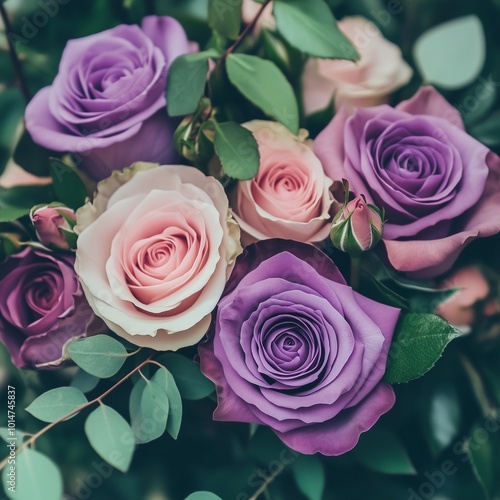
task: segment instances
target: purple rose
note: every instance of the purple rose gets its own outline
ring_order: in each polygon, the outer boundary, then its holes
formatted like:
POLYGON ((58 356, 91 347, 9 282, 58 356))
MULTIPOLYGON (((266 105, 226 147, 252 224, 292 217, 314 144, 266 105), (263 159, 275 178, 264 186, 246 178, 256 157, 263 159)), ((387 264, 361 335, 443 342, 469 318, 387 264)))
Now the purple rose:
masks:
POLYGON ((369 108, 358 108, 351 117, 342 109, 315 141, 314 151, 322 161, 327 175, 334 179, 346 178, 356 195, 366 195, 367 201, 385 209, 385 223, 383 237, 389 261, 397 270, 405 272, 418 272, 417 277, 433 277, 446 271, 451 267, 466 243, 479 236, 490 236, 500 231, 500 220, 497 215, 500 208, 500 158, 466 133, 459 112, 452 106, 432 87, 423 87, 412 99, 400 103, 395 109, 385 105, 369 108))
POLYGON ((109 176, 113 170, 121 169, 137 161, 169 163, 176 157, 173 136, 175 123, 167 117, 165 94, 167 69, 175 58, 189 51, 189 43, 182 27, 174 18, 150 16, 143 19, 142 28, 135 25, 123 25, 91 36, 69 41, 63 53, 58 73, 52 85, 41 89, 29 104, 26 111, 26 126, 34 141, 49 149, 77 154, 82 166, 91 177, 98 180, 109 176))
POLYGON ((33 366, 52 366, 61 363, 64 345, 74 338, 90 333, 96 333, 101 324, 95 317, 83 294, 78 278, 73 268, 74 256, 70 254, 59 254, 27 248, 11 256, 0 265, 0 340, 5 344, 11 355, 13 363, 18 367, 33 366))
POLYGON ((358 294, 348 287, 338 269, 326 255, 309 245, 288 240, 270 239, 248 246, 238 260, 218 307, 216 318, 208 334, 208 340, 199 346, 202 372, 217 385, 218 405, 213 416, 216 420, 245 422, 269 425, 287 446, 304 454, 319 452, 326 455, 339 455, 353 448, 357 442, 360 434, 373 426, 380 416, 393 406, 395 397, 391 386, 380 382, 386 368, 388 351, 399 313, 398 309, 377 303, 358 294))

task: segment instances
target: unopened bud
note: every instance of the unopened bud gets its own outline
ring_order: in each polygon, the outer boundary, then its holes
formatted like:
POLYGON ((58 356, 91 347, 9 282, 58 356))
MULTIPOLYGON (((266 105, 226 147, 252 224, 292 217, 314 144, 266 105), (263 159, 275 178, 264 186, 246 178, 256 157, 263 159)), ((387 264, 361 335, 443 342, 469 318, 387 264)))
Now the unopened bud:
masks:
POLYGON ((76 223, 75 211, 63 205, 57 203, 53 203, 48 205, 40 205, 36 206, 31 210, 30 217, 38 238, 43 245, 54 248, 66 250, 73 248, 73 244, 76 239, 73 229, 76 223))
POLYGON ((381 238, 383 230, 383 213, 378 207, 366 203, 364 196, 360 196, 345 204, 333 219, 330 235, 331 240, 335 247, 347 253, 352 256, 357 256, 377 245, 381 238))

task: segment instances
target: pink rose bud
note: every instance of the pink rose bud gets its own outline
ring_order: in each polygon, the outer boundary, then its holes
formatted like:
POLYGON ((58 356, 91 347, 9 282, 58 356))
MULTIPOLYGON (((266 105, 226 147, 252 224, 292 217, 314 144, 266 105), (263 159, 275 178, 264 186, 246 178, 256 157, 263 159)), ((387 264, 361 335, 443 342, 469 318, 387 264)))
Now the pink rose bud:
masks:
POLYGON ((38 205, 31 210, 30 217, 40 242, 47 247, 53 247, 66 250, 72 248, 76 236, 73 231, 73 228, 76 223, 76 216, 73 210, 63 205, 54 203, 49 205, 38 205))
POLYGON ((454 326, 461 328, 470 326, 475 322, 476 316, 476 304, 480 301, 485 300, 490 291, 490 287, 481 270, 475 266, 468 266, 460 269, 451 274, 448 278, 439 285, 440 289, 458 288, 457 293, 439 306, 436 312, 454 326))
POLYGON ((374 247, 381 239, 383 228, 383 214, 380 209, 373 205, 366 203, 366 198, 362 195, 349 202, 345 203, 341 210, 336 215, 332 223, 330 234, 331 240, 335 247, 347 253, 352 256, 357 256, 366 251, 374 247))

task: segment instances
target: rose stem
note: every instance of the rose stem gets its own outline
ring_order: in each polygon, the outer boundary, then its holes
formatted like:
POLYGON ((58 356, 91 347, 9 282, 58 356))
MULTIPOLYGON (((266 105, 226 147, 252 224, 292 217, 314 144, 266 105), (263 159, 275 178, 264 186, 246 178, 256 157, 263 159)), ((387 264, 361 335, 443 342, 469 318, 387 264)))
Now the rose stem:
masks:
MULTIPOLYGON (((16 450, 18 454, 28 446, 34 443, 38 438, 63 421, 75 415, 84 409, 96 403, 101 404, 103 399, 134 374, 139 371, 144 366, 149 363, 154 363, 150 357, 138 365, 120 380, 98 397, 84 404, 67 414, 55 421, 49 424, 33 435, 16 450)), ((8 464, 7 458, 0 462, 0 471, 8 464)))
POLYGON ((12 27, 9 18, 2 1, 0 1, 0 14, 4 24, 5 32, 9 47, 9 51, 13 68, 16 76, 17 82, 24 97, 27 103, 31 100, 31 95, 26 82, 23 71, 22 66, 19 60, 15 47, 11 38, 9 35, 12 33, 12 27))
POLYGON ((272 1, 270 0, 265 0, 262 4, 254 19, 247 25, 233 44, 226 51, 221 59, 225 59, 229 55, 237 49, 244 40, 250 33, 254 28, 258 20, 262 14, 267 5, 272 1))
POLYGON ((360 276, 361 258, 358 256, 351 256, 351 273, 350 275, 351 287, 354 291, 359 289, 360 281, 360 276))

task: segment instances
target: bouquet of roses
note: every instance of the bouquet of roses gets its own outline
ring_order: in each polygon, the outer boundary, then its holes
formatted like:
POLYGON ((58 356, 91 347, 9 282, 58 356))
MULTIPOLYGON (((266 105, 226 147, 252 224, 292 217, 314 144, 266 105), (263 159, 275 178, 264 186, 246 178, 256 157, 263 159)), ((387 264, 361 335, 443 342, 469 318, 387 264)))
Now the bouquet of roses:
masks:
MULTIPOLYGON (((12 68, 0 93, 0 160, 7 165, 0 190, 0 322, 2 399, 2 486, 9 500, 74 498, 220 499, 498 498, 500 446, 499 297, 498 234, 500 230, 500 136, 494 79, 486 77, 493 66, 484 56, 489 25, 470 13, 424 32, 411 0, 368 9, 374 3, 314 0, 214 0, 189 2, 89 1, 85 7, 60 0, 42 0, 28 9, 0 1, 5 37, 4 54, 12 68), (77 31, 49 37, 65 27, 65 19, 77 31)), ((498 15, 498 1, 487 6, 498 15)), ((437 19, 439 8, 427 6, 437 19)))

